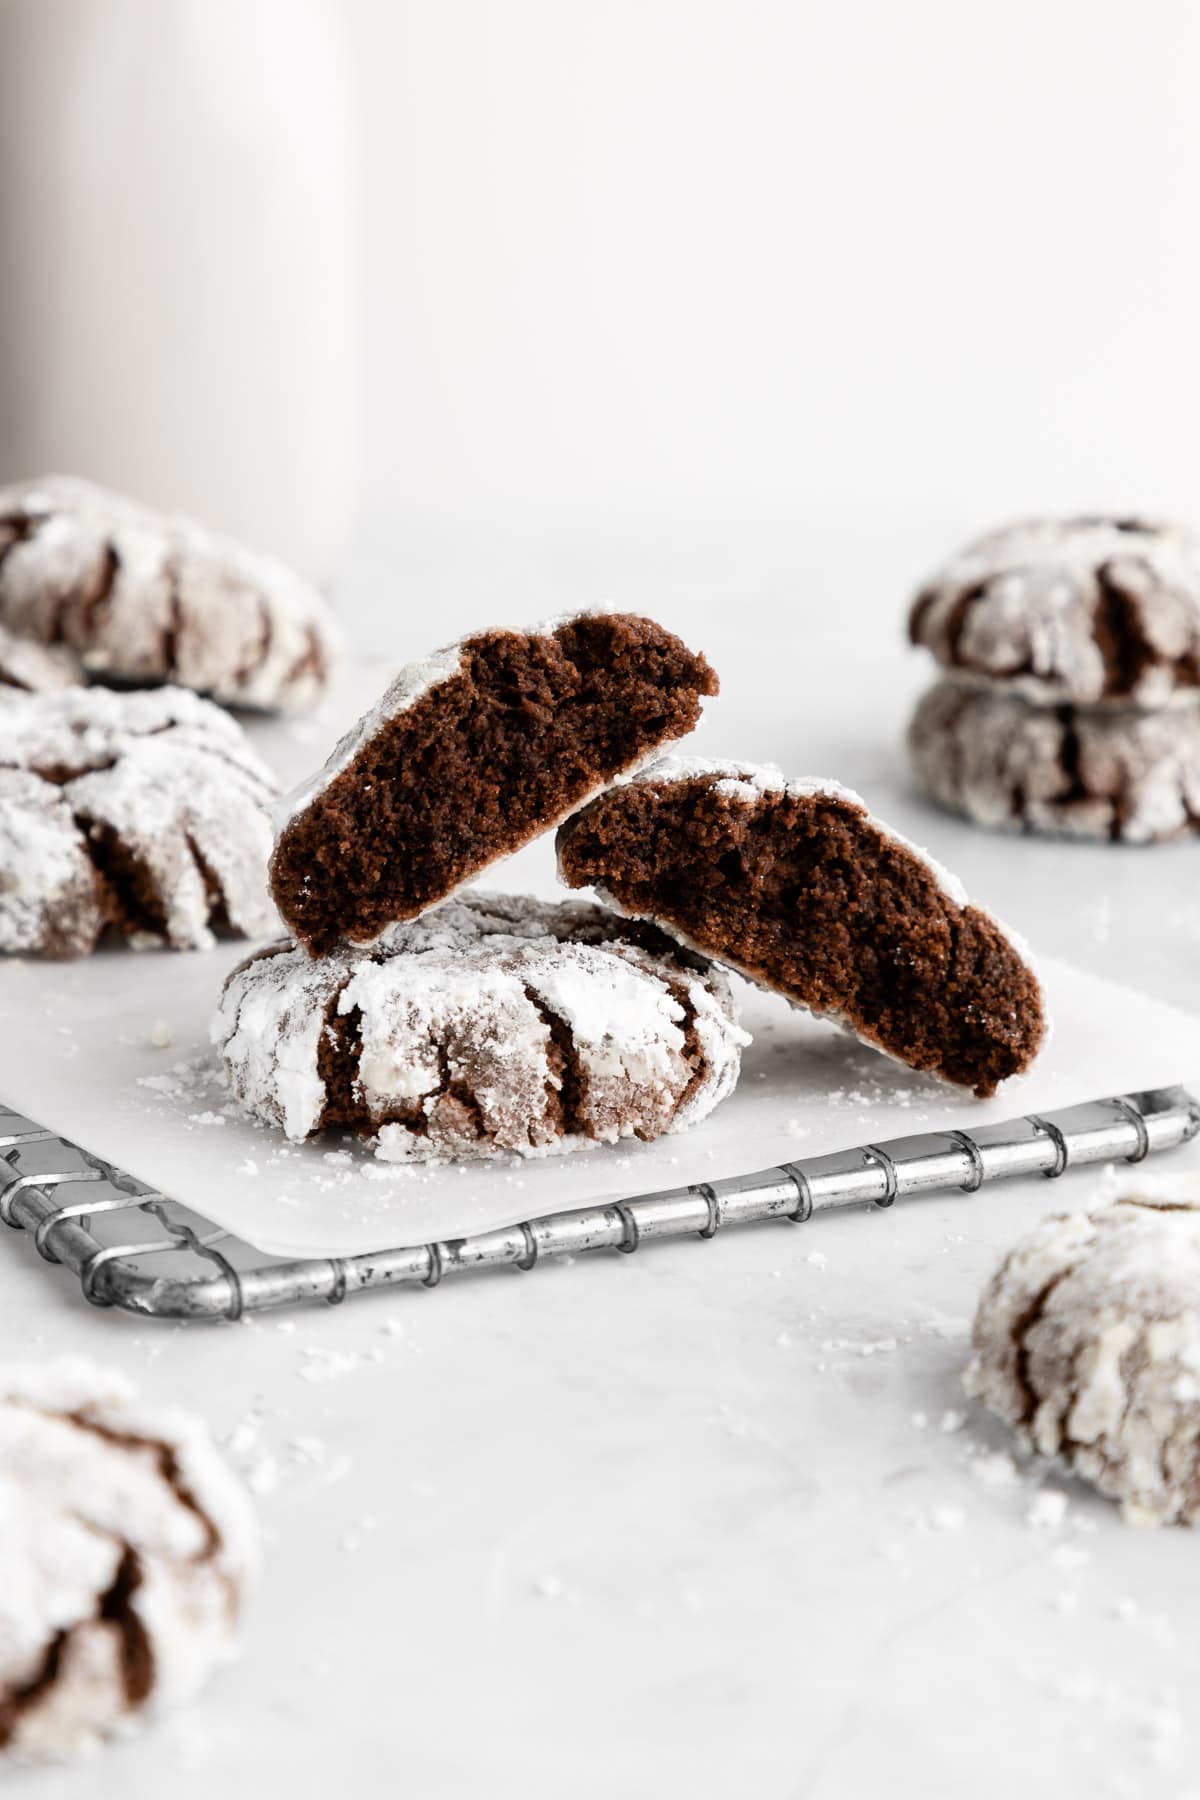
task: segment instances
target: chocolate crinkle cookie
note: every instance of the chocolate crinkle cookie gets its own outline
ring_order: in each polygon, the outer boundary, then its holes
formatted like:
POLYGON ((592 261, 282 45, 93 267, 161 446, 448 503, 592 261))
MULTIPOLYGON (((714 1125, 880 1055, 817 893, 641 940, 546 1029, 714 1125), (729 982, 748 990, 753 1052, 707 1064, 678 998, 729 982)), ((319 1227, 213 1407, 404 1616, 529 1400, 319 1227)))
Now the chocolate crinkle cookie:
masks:
POLYGON ((194 694, 173 688, 125 694, 94 688, 33 695, 5 690, 0 702, 0 951, 70 957, 88 954, 108 929, 141 947, 208 948, 217 930, 254 937, 270 929, 274 918, 265 884, 272 829, 266 808, 278 790, 273 778, 251 749, 237 721, 194 694))
POLYGON ((666 758, 595 800, 563 825, 558 836, 560 874, 569 887, 589 887, 623 914, 654 921, 690 945, 814 1014, 830 1016, 904 1063, 990 1095, 1000 1081, 1029 1067, 1044 1040, 1045 1018, 1039 982, 1013 939, 994 918, 969 902, 958 883, 924 854, 870 816, 859 797, 831 782, 787 780, 773 767, 666 758))
POLYGON ((1194 694, 1200 685, 1200 534, 1182 526, 1119 516, 1026 520, 978 538, 923 587, 911 608, 911 641, 929 649, 942 664, 1038 701, 1155 706, 1194 694))
POLYGON ((1180 706, 1157 710, 1037 706, 1015 695, 944 681, 921 699, 909 729, 909 753, 919 785, 934 801, 986 827, 1134 843, 1162 842, 1194 831, 1200 826, 1200 707, 1180 706))
POLYGON ((258 1528, 249 1500, 198 1421, 173 1409, 152 1409, 139 1402, 125 1379, 76 1360, 0 1372, 0 1763, 60 1759, 93 1749, 101 1740, 191 1698, 234 1648, 242 1602, 258 1564, 258 1528))
POLYGON ((344 939, 369 944, 391 923, 416 917, 565 817, 593 792, 696 726, 704 697, 717 692, 717 680, 707 662, 653 620, 631 614, 590 612, 527 630, 484 630, 402 671, 376 706, 339 745, 322 772, 287 801, 272 862, 272 887, 281 916, 311 953, 319 956, 344 939))
POLYGON ((79 660, 70 652, 59 648, 47 647, 29 639, 21 637, 0 625, 0 696, 6 687, 29 692, 55 691, 82 684, 83 676, 79 660))
POLYGON ((1194 1183, 1161 1183, 1152 1195, 1134 1194, 1094 1212, 1046 1218, 1013 1248, 982 1295, 973 1330, 974 1355, 966 1376, 967 1387, 1043 1455, 1056 1458, 1122 1504, 1127 1519, 1141 1524, 1200 1522, 1200 1192, 1194 1183))
POLYGON ((118 685, 145 686, 167 681, 211 696, 222 703, 266 710, 299 710, 314 704, 327 683, 337 641, 331 615, 321 595, 275 559, 218 537, 190 520, 159 514, 83 480, 54 477, 0 489, 0 623, 21 636, 76 654, 91 677, 118 685))
POLYGON ((251 1111, 295 1141, 332 1126, 375 1137, 377 1154, 388 1160, 547 1154, 629 1137, 649 1140, 703 1119, 734 1086, 744 1043, 725 976, 650 928, 630 926, 586 902, 549 903, 484 893, 449 902, 419 921, 393 927, 369 949, 344 946, 317 960, 292 942, 277 943, 241 965, 229 978, 213 1031, 234 1093, 251 1111))

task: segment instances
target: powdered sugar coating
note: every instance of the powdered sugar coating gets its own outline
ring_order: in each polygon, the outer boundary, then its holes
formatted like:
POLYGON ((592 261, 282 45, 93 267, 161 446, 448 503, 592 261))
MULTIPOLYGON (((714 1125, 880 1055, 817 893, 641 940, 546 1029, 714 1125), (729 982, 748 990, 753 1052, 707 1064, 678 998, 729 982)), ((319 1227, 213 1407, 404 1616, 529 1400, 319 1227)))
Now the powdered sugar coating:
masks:
POLYGON ((213 1028, 235 1094, 257 1114, 298 1141, 330 1122, 377 1134, 377 1153, 390 1160, 544 1154, 629 1136, 650 1138, 696 1124, 733 1089, 747 1035, 739 1028, 727 982, 704 961, 680 955, 660 936, 631 930, 597 907, 577 902, 549 905, 527 898, 474 893, 409 923, 393 926, 370 948, 346 946, 319 960, 287 942, 244 964, 229 978, 213 1028))
POLYGON ((0 621, 26 637, 74 651, 93 675, 136 684, 170 681, 235 705, 271 710, 297 710, 313 705, 325 688, 336 650, 337 633, 322 596, 275 559, 214 535, 191 520, 159 514, 81 479, 52 477, 0 489, 0 621))
POLYGON ((35 692, 58 690, 67 687, 81 685, 83 678, 80 661, 72 652, 59 648, 48 647, 18 635, 0 624, 0 690, 6 687, 35 692))
POLYGON ((233 1650, 242 1601, 258 1565, 258 1531, 250 1502, 198 1421, 181 1411, 144 1406, 124 1378, 76 1359, 0 1373, 0 1758, 43 1760, 80 1753, 134 1720, 187 1701, 233 1650))
POLYGON ((1200 704, 1177 705, 1168 709, 1039 707, 1008 693, 940 682, 920 702, 909 727, 908 744, 915 774, 922 789, 940 804, 988 828, 1143 844, 1165 841, 1194 831, 1200 821, 1200 704))
POLYGON ((95 688, 37 695, 11 692, 0 698, 0 951, 72 956, 88 953, 110 922, 137 943, 165 943, 177 949, 210 948, 217 922, 245 935, 262 935, 275 921, 265 886, 271 834, 266 807, 277 789, 271 774, 253 753, 239 724, 219 708, 182 689, 166 688, 126 695, 95 688))
POLYGON ((1200 1182, 1175 1178, 1095 1211, 1047 1218, 1016 1244, 983 1293, 976 1317, 966 1386, 1043 1455, 1057 1458, 1122 1504, 1126 1518, 1137 1523, 1200 1522, 1200 1182))
POLYGON ((913 641, 930 649, 946 667, 959 669, 1036 701, 1068 701, 1082 705, 1113 701, 1153 708, 1193 693, 1200 682, 1200 534, 1184 526, 1134 519, 1087 517, 1025 520, 975 540, 922 588, 913 605, 910 626, 913 641))

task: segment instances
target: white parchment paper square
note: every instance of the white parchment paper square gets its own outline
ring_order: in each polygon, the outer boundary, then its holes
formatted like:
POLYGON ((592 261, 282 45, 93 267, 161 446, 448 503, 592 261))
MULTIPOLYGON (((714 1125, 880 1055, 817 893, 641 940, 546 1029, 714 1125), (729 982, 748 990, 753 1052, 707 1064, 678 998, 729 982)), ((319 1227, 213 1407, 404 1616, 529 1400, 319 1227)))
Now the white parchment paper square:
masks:
POLYGON ((0 962, 0 1100, 89 1148, 268 1252, 302 1255, 349 1254, 467 1234, 561 1208, 739 1173, 910 1133, 993 1122, 1128 1091, 1200 1078, 1200 1022, 1158 1002, 1055 961, 1040 965, 1055 1029, 1035 1069, 984 1103, 899 1067, 839 1032, 739 983, 745 1023, 754 1035, 737 1092, 697 1130, 650 1145, 624 1144, 529 1162, 403 1168, 378 1162, 368 1148, 340 1134, 298 1146, 239 1115, 224 1089, 207 1040, 208 1021, 225 974, 246 952, 234 944, 207 955, 135 955, 117 948, 73 965, 0 962))

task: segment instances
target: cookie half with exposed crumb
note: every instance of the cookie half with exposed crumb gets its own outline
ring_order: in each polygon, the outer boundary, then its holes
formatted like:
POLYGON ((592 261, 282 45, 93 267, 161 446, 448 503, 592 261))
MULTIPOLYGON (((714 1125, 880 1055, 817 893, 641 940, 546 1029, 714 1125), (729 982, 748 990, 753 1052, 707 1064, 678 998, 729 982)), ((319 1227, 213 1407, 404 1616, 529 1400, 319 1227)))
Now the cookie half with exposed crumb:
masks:
POLYGON ((986 1287, 972 1328, 974 1354, 965 1384, 1042 1455, 1056 1457, 1119 1502, 1131 1523, 1199 1523, 1200 1517, 1200 1186, 1194 1178, 1151 1178, 1149 1193, 1135 1193, 1093 1212, 1046 1218, 1017 1243, 986 1287))
POLYGON ((717 693, 717 678, 707 662, 659 624, 638 615, 592 611, 527 631, 498 629, 480 632, 402 671, 376 706, 337 747, 323 771, 288 800, 272 863, 272 887, 280 913, 297 938, 315 955, 341 942, 370 943, 390 924, 417 917, 490 866, 554 825, 597 790, 697 725, 703 697, 717 693))
POLYGON ((831 782, 787 781, 775 768, 667 758, 601 796, 565 823, 558 834, 559 872, 569 887, 590 887, 625 915, 652 920, 693 946, 813 1014, 833 1016, 861 1038, 912 1067, 972 1088, 981 1098, 1033 1062, 1046 1032, 1039 981, 1009 934, 993 917, 969 903, 958 883, 924 854, 870 816, 859 797, 831 782))
POLYGON ((88 954, 107 931, 142 947, 209 948, 216 932, 259 937, 275 923, 265 880, 272 833, 267 808, 278 792, 274 778, 252 750, 239 724, 220 708, 183 689, 165 688, 127 695, 95 687, 40 694, 10 692, 0 705, 0 952, 73 957, 88 954))
POLYGON ((0 489, 0 622, 21 635, 77 655, 92 678, 124 687, 174 683, 231 705, 274 711, 298 711, 315 704, 327 685, 338 642, 332 616, 322 596, 278 560, 218 536, 190 519, 161 514, 82 479, 51 477, 0 489))
POLYGON ((259 1563, 258 1529, 250 1501, 198 1420, 177 1410, 144 1406, 123 1377, 76 1359, 0 1372, 0 1763, 59 1759, 95 1749, 100 1741, 195 1695, 215 1668, 234 1653, 242 1603, 259 1563))
POLYGON ((725 976, 651 927, 628 924, 585 902, 548 903, 487 893, 449 902, 418 921, 395 926, 369 948, 347 946, 315 960, 292 942, 277 943, 241 965, 229 978, 213 1029, 234 1094, 257 1116, 299 1141, 324 1128, 338 1127, 377 1139, 377 1154, 389 1160, 436 1160, 513 1154, 539 1156, 629 1137, 647 1140, 698 1123, 734 1088, 745 1043, 725 976))

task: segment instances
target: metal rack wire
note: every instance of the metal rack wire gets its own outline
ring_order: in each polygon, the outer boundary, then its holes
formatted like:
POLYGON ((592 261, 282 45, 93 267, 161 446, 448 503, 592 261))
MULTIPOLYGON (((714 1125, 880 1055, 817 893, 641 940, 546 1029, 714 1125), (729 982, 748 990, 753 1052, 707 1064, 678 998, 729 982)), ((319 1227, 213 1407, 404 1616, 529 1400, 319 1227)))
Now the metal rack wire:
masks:
POLYGON ((0 1220, 29 1236, 40 1256, 73 1272, 87 1301, 158 1319, 235 1319, 247 1312, 317 1301, 336 1304, 362 1292, 410 1283, 432 1288, 451 1275, 500 1267, 529 1271, 545 1258, 604 1249, 632 1253, 654 1239, 693 1236, 709 1240, 725 1229, 760 1221, 805 1222, 821 1212, 863 1205, 888 1206, 908 1195, 957 1191, 969 1195, 990 1182, 1040 1173, 1052 1179, 1077 1166, 1121 1159, 1132 1163, 1187 1142, 1200 1130, 1200 1104, 1182 1086, 1124 1095, 998 1126, 901 1138, 729 1178, 551 1214, 473 1236, 352 1256, 300 1259, 269 1256, 57 1134, 0 1107, 0 1220))

